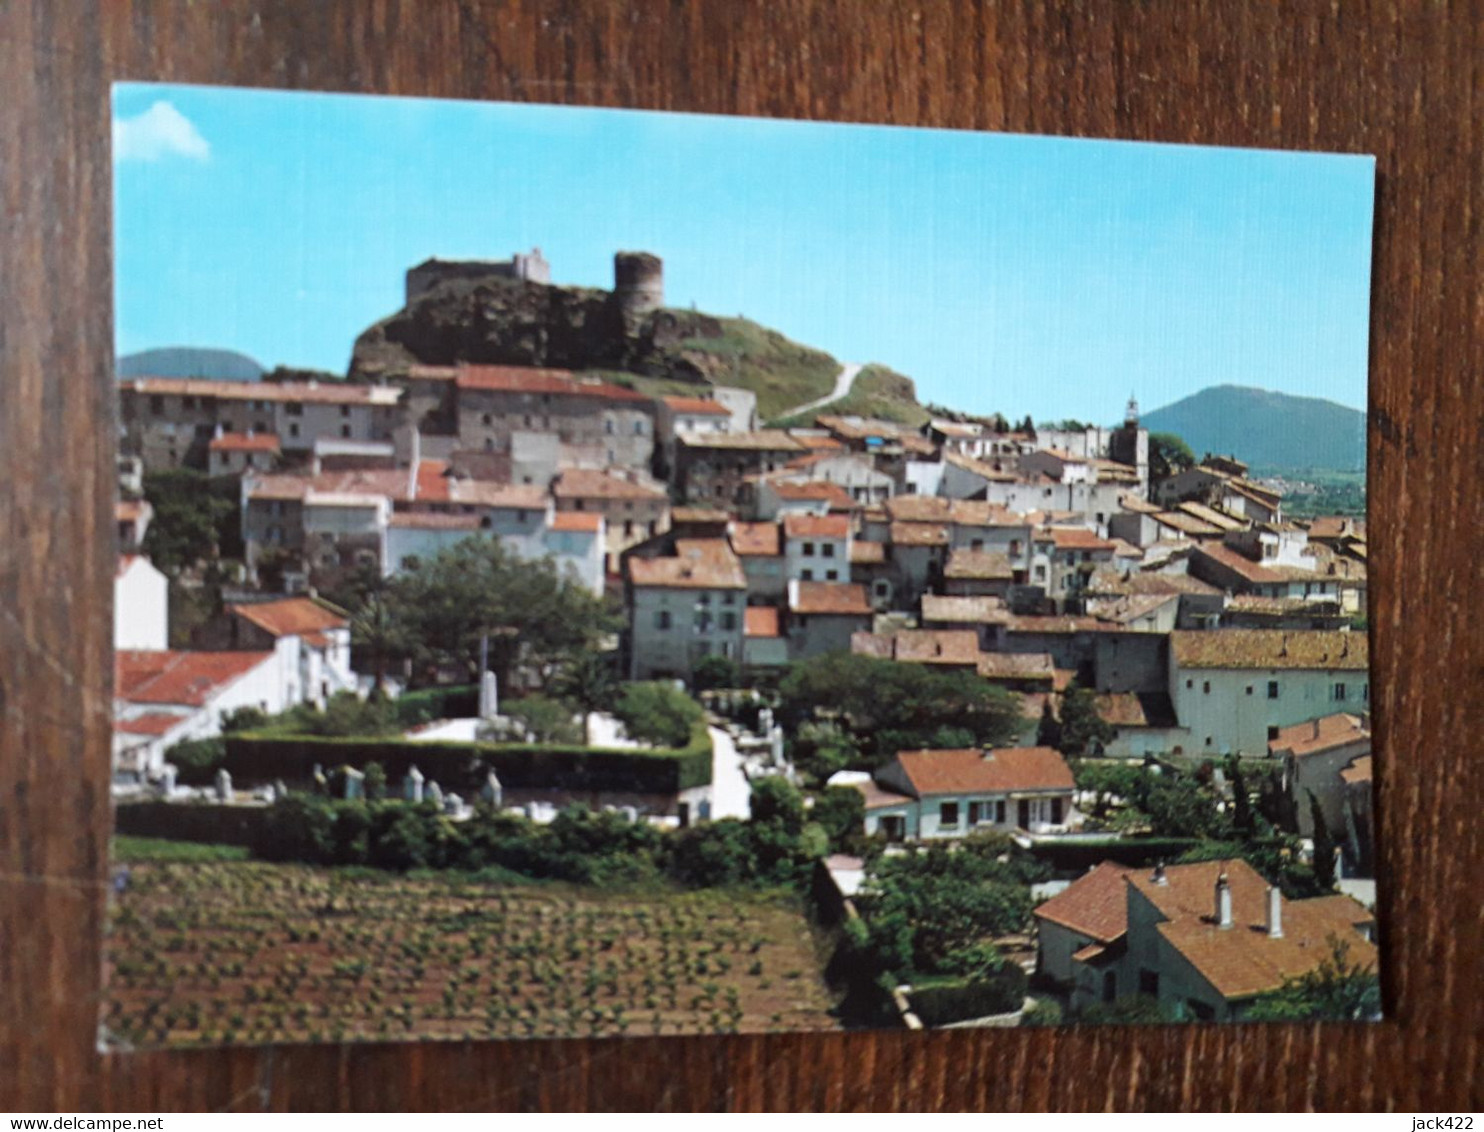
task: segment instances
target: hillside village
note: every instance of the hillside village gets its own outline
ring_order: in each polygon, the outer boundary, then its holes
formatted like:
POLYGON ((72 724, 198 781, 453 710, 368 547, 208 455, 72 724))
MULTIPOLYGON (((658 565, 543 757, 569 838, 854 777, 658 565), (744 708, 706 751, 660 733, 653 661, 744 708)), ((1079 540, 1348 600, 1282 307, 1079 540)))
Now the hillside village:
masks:
MULTIPOLYGON (((1133 397, 1114 426, 923 413, 925 423, 857 416, 847 386, 760 414, 759 391, 701 372, 692 383, 622 367, 623 349, 591 346, 608 361, 585 370, 457 356, 431 362, 381 339, 350 379, 237 381, 145 376, 120 380, 114 780, 122 830, 188 839, 252 841, 245 828, 301 791, 335 803, 400 799, 457 826, 494 811, 546 826, 573 807, 677 837, 764 821, 754 789, 763 782, 805 889, 832 911, 869 982, 897 987, 880 1008, 896 1023, 1257 1018, 1306 980, 1376 965, 1366 523, 1342 516, 1290 519, 1282 494, 1231 453, 1180 454, 1151 439, 1133 397), (966 891, 1013 890, 1012 911, 982 912, 984 931, 950 946, 885 941, 885 910, 959 869, 966 891), (153 488, 185 482, 225 500, 209 553, 160 559, 187 507, 153 488), (531 586, 473 629, 478 590, 457 590, 461 573, 531 586), (435 628, 387 628, 397 597, 420 592, 447 605, 435 628), (559 644, 541 638, 542 613, 589 623, 592 631, 559 644), (668 734, 640 722, 644 696, 683 718, 668 734), (974 998, 1010 967, 1021 984, 974 998)), ((539 310, 552 272, 537 250, 500 263, 428 261, 408 271, 405 322, 430 342, 439 296, 491 293, 539 310)), ((646 253, 618 253, 613 292, 590 300, 644 359, 667 340, 662 263, 646 253)))

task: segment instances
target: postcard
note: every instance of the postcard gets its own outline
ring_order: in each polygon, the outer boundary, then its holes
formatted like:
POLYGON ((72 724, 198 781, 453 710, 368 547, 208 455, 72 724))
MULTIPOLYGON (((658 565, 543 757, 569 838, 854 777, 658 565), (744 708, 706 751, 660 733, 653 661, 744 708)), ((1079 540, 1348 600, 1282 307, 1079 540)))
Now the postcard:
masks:
POLYGON ((492 1039, 1380 1017, 1364 499, 1372 158, 547 106, 125 84, 114 89, 118 470, 112 855, 101 1032, 109 1048, 245 1043, 492 1039))

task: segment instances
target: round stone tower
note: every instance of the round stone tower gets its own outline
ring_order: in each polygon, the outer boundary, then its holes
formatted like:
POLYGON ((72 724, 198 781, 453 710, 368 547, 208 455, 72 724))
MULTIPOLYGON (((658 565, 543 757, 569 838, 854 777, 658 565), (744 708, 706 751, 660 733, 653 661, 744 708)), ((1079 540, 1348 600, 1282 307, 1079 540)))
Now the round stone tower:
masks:
POLYGON ((664 306, 662 259, 648 252, 633 252, 619 251, 614 256, 614 291, 626 326, 633 329, 645 316, 664 306))

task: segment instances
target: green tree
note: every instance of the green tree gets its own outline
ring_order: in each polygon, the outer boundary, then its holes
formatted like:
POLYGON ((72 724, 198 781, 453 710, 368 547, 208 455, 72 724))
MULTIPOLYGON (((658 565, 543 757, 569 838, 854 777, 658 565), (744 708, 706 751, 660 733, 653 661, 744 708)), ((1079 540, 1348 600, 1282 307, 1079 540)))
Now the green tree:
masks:
POLYGON ((585 712, 610 712, 619 697, 621 690, 612 654, 593 651, 584 651, 568 659, 561 667, 552 682, 552 687, 557 695, 576 704, 585 712))
POLYGON ((481 639, 488 638, 490 665, 506 687, 517 662, 551 673, 585 651, 595 650, 604 636, 617 628, 618 620, 607 604, 549 558, 533 562, 522 560, 496 538, 474 535, 394 578, 389 612, 412 646, 414 658, 427 665, 461 667, 477 681, 481 639))
POLYGON ((1311 822, 1313 827, 1313 868, 1316 881, 1324 891, 1334 890, 1336 880, 1335 869, 1336 844, 1318 800, 1312 791, 1307 791, 1311 822))
POLYGON ((1381 1011, 1379 978, 1373 966, 1350 959, 1350 943, 1336 936, 1328 938, 1330 952, 1314 969, 1301 976, 1288 978, 1281 989, 1259 997, 1244 1016, 1244 1020, 1263 1021, 1359 1021, 1379 1018, 1381 1011))
POLYGON ((269 714, 259 708, 249 705, 245 705, 221 714, 221 732, 225 734, 255 730, 266 725, 270 720, 269 714))
POLYGON ((831 847, 837 851, 848 852, 859 842, 864 832, 864 795, 859 790, 849 786, 834 786, 825 788, 814 796, 814 803, 810 813, 811 819, 819 824, 828 836, 831 847))
POLYGON ((1088 753, 1101 753, 1102 748, 1116 737, 1116 730, 1099 715, 1094 694, 1091 689, 1074 684, 1063 694, 1060 717, 1061 744, 1059 748, 1065 755, 1076 756, 1088 753))
POLYGON ((1001 746, 1012 743, 1021 730, 1019 698, 966 672, 938 672, 925 665, 901 663, 848 653, 829 653, 792 665, 780 686, 780 714, 796 727, 812 719, 832 719, 852 735, 866 753, 870 768, 879 765, 902 749, 970 745, 1001 746))
POLYGON ((577 744, 584 741, 583 729, 576 718, 573 706, 565 701, 541 695, 529 695, 517 700, 506 700, 502 705, 502 713, 522 723, 535 742, 543 744, 577 744))
POLYGON ((360 567, 334 595, 337 604, 343 605, 349 612, 351 638, 355 650, 371 670, 375 689, 384 689, 389 663, 412 656, 414 640, 410 630, 411 616, 397 607, 399 592, 393 580, 385 577, 377 567, 360 567))
POLYGON ((1195 465, 1194 455, 1184 440, 1177 434, 1166 432, 1149 434, 1149 457, 1151 479, 1158 480, 1166 478, 1195 465))
POLYGON ((740 681, 739 666, 728 657, 712 654, 702 658, 692 669, 692 685, 698 691, 722 688, 736 688, 740 681))
POLYGON ((1060 749, 1062 742, 1062 728, 1053 711, 1049 697, 1043 704, 1041 716, 1037 729, 1036 744, 1040 746, 1060 749))
POLYGON ((385 799, 387 792, 387 777, 385 769, 380 762, 370 762, 363 768, 363 789, 367 800, 378 801, 385 799))
POLYGON ((1245 840, 1253 838, 1256 834, 1256 816, 1253 810, 1250 796, 1239 758, 1234 754, 1227 757, 1225 768, 1233 796, 1233 827, 1237 836, 1245 840))
POLYGON ((173 575, 219 555, 238 556, 241 552, 240 528, 240 507, 235 494, 235 478, 225 483, 188 468, 175 468, 146 473, 143 483, 144 495, 154 512, 141 549, 160 570, 173 575))
POLYGON ((690 742, 693 730, 705 714, 700 705, 686 693, 665 681, 633 683, 626 685, 614 709, 614 714, 622 723, 630 738, 660 747, 683 748, 690 742))

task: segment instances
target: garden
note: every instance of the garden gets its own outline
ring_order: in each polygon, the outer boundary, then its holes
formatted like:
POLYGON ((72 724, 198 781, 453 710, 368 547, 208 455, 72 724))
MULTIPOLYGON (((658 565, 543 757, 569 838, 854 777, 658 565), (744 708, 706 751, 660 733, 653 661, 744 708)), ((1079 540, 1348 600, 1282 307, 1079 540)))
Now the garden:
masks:
POLYGON ((119 847, 124 869, 111 907, 103 1023, 112 1041, 138 1047, 186 1044, 568 1037, 808 1030, 837 1027, 819 953, 822 946, 796 893, 788 889, 614 890, 526 880, 502 870, 404 873, 233 860, 233 850, 184 855, 137 842, 119 847))

